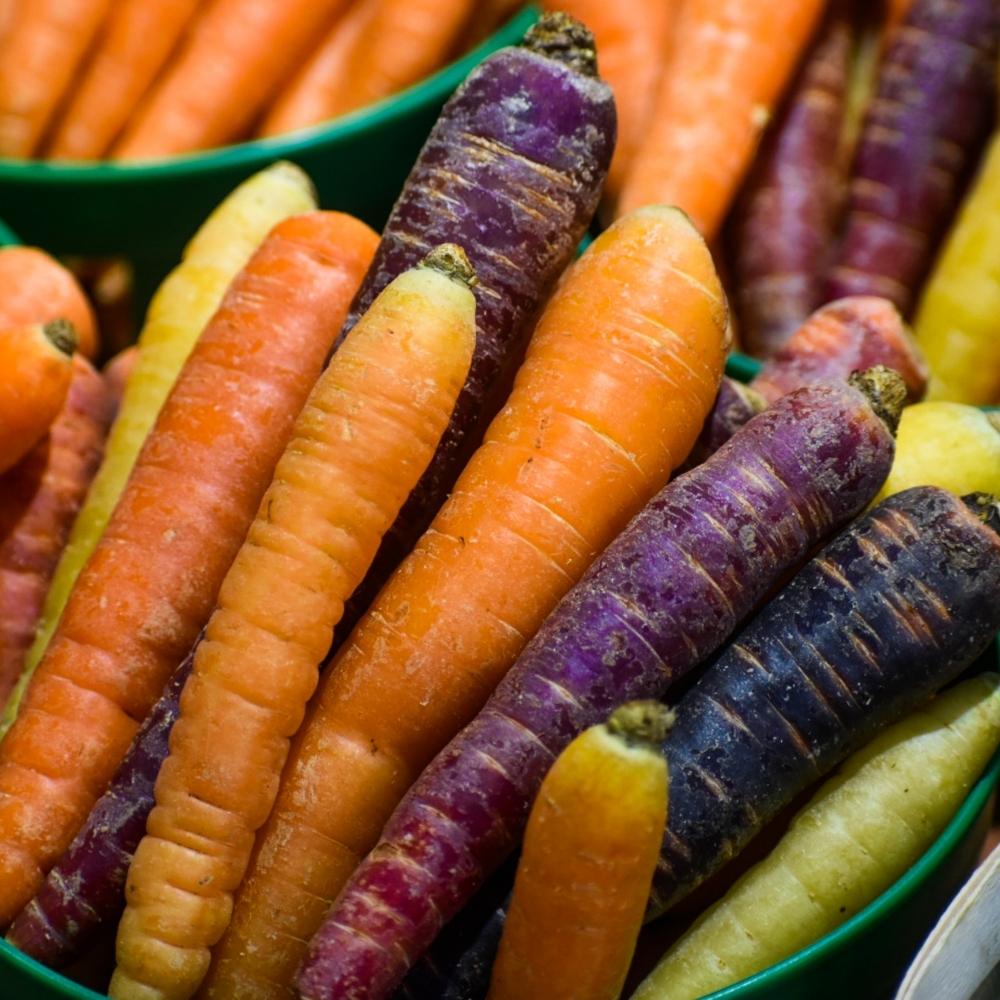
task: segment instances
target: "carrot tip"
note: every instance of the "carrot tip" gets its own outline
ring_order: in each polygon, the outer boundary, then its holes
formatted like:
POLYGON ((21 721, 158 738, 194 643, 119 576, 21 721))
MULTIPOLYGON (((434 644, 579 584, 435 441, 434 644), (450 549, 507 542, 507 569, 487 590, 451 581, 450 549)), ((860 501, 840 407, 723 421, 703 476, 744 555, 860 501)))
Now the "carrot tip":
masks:
POLYGON ((1000 535, 1000 498, 988 493, 979 492, 963 496, 961 501, 984 523, 1000 535))
POLYGON ((598 71, 595 39, 591 31, 581 22, 562 12, 545 13, 527 32, 521 44, 524 48, 563 63, 584 76, 597 77, 598 71))
POLYGON ((474 269, 468 257, 462 247, 453 243, 445 243, 434 247, 423 259, 417 267, 434 269, 440 272, 450 279, 455 280, 470 288, 479 283, 474 269))
POLYGON ((626 702, 617 708, 607 720, 606 727, 609 732, 624 739, 628 743, 636 743, 658 747, 675 722, 675 713, 659 702, 648 700, 626 702))
POLYGON ((906 401, 907 391, 906 385, 901 376, 894 370, 882 365, 877 365, 862 372, 855 372, 848 379, 849 383, 866 397, 875 412, 886 425, 892 433, 896 433, 902 411, 906 401))
POLYGON ((67 356, 71 356, 77 348, 78 340, 75 328, 71 322, 65 319, 57 319, 43 324, 43 332, 47 339, 61 352, 67 356))

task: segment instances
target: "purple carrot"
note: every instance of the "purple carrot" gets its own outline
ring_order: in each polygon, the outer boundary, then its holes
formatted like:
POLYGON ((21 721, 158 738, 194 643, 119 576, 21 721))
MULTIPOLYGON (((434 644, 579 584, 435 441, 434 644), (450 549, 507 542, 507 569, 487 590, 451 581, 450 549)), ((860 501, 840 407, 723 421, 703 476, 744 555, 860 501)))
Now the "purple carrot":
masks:
POLYGON ((908 403, 922 399, 927 384, 928 369, 912 337, 907 330, 895 306, 886 299, 869 296, 852 296, 826 305, 815 311, 776 352, 747 387, 724 378, 715 403, 685 467, 690 468, 706 459, 758 412, 788 392, 816 382, 848 377, 853 372, 883 364, 898 372, 906 382, 908 403))
POLYGON ((83 956, 103 927, 116 922, 124 907, 124 887, 131 859, 146 829, 146 819, 154 804, 154 786, 161 765, 167 754, 169 733, 178 714, 180 695, 193 663, 193 652, 179 665, 160 698, 136 734, 133 743, 106 791, 94 806, 84 826, 46 878, 38 892, 12 923, 6 939, 27 954, 50 967, 62 967, 83 956))
POLYGON ((851 179, 849 201, 842 240, 826 283, 826 300, 853 294, 881 295, 895 302, 907 316, 959 199, 963 187, 992 126, 996 81, 998 14, 996 0, 914 0, 905 19, 892 35, 879 72, 876 92, 865 117, 851 179))
POLYGON ((756 604, 821 538, 866 506, 888 473, 894 449, 889 424, 897 420, 906 390, 897 374, 880 368, 855 380, 866 392, 846 383, 812 386, 789 395, 755 419, 705 463, 671 483, 638 514, 548 618, 477 718, 431 763, 389 820, 381 841, 348 883, 312 942, 297 983, 304 998, 377 999, 387 996, 439 931, 518 843, 533 797, 554 757, 583 729, 604 718, 622 701, 656 696, 713 652, 756 604))
POLYGON ((432 247, 447 241, 463 246, 477 274, 477 342, 469 376, 434 458, 383 541, 369 574, 351 599, 336 635, 344 636, 431 521, 506 395, 513 367, 520 361, 533 317, 568 264, 595 211, 614 147, 616 119, 611 89, 597 77, 593 35, 583 25, 564 14, 545 14, 527 33, 522 47, 504 49, 480 64, 444 107, 393 209, 374 260, 349 314, 341 340, 392 278, 417 264, 432 247))
POLYGON ((962 500, 937 487, 917 487, 889 498, 841 534, 764 609, 676 706, 678 723, 663 743, 670 765, 670 810, 651 903, 653 914, 666 909, 729 860, 788 803, 886 725, 908 713, 969 666, 1000 628, 1000 500, 980 495, 962 500))
POLYGON ((846 188, 845 163, 842 148, 845 103, 852 45, 853 27, 847 2, 835 3, 786 98, 783 110, 770 129, 735 210, 734 253, 742 341, 754 357, 768 358, 822 301, 824 274, 846 188))

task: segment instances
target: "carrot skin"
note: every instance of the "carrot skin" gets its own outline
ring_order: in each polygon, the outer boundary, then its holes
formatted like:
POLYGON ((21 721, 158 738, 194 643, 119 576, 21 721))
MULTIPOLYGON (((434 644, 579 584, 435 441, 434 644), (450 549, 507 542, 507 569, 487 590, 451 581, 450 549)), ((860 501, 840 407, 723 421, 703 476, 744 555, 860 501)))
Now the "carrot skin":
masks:
POLYGON ((717 451, 744 425, 767 407, 767 401, 755 389, 725 376, 721 381, 718 394, 701 432, 681 471, 686 471, 700 464, 717 451))
POLYGON ((114 777, 65 853, 53 867, 32 900, 13 921, 6 939, 26 954, 51 967, 60 968, 84 956, 103 927, 116 919, 125 906, 124 887, 131 859, 146 830, 146 819, 154 804, 154 786, 161 764, 167 755, 169 733, 179 713, 180 696, 193 664, 193 650, 175 671, 158 702, 147 715, 114 777))
POLYGON ((74 518, 101 457, 104 439, 112 414, 111 400, 102 379, 82 357, 76 357, 65 403, 46 437, 14 467, 0 477, 0 606, 3 610, 3 627, 0 633, 0 706, 6 699, 22 668, 26 652, 32 641, 49 581, 74 518))
POLYGON ((508 48, 482 62, 445 106, 420 155, 387 222, 375 259, 355 300, 341 339, 391 279, 415 264, 435 244, 454 241, 465 249, 477 274, 477 343, 470 373, 435 457, 385 538, 370 573, 352 599, 337 635, 343 637, 433 518, 502 401, 506 373, 520 359, 533 317, 570 261, 594 213, 616 139, 614 101, 607 84, 528 48, 508 48))
POLYGON ((968 176, 991 128, 995 102, 998 13, 992 0, 915 0, 903 22, 893 34, 882 63, 875 95, 866 113, 852 174, 844 234, 826 282, 826 300, 854 294, 882 295, 895 302, 904 316, 908 315, 968 176))
POLYGON ((800 792, 871 738, 876 730, 911 711, 969 666, 1000 629, 1000 534, 973 514, 961 499, 938 487, 917 487, 890 497, 833 540, 753 621, 677 705, 678 723, 663 745, 671 763, 671 807, 651 900, 651 913, 660 913, 715 871, 800 792))
POLYGON ((380 843, 356 871, 313 940, 297 984, 305 1000, 328 996, 378 998, 387 996, 447 921, 516 845, 532 799, 555 755, 580 731, 602 719, 623 700, 660 696, 678 678, 712 652, 783 574, 798 563, 825 534, 864 507, 887 475, 893 452, 891 433, 853 386, 831 384, 806 388, 787 396, 748 425, 707 462, 671 483, 638 514, 551 614, 479 715, 428 766, 386 825, 380 843))
POLYGON ((754 357, 769 358, 821 302, 824 271, 846 185, 844 158, 840 155, 845 100, 853 31, 847 3, 834 4, 785 101, 784 109, 767 134, 735 209, 736 219, 734 266, 738 276, 738 301, 743 348, 754 357))
POLYGON ((114 411, 116 414, 123 398, 126 385, 138 359, 139 347, 134 344, 117 353, 102 369, 102 373, 114 411))

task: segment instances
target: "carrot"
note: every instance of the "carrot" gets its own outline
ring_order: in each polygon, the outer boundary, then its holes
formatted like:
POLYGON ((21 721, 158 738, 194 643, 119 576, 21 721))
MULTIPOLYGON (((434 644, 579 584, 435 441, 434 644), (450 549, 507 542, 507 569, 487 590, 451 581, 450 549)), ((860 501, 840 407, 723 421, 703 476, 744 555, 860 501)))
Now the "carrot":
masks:
POLYGON ((33 154, 60 101, 72 80, 111 5, 111 0, 24 0, 18 4, 0 50, 0 156, 25 158, 33 154))
POLYGON ((102 537, 78 579, 17 718, 0 747, 0 924, 6 924, 34 894, 45 872, 70 841, 119 764, 137 728, 209 615, 221 582, 246 533, 274 467, 373 254, 378 238, 362 223, 338 213, 313 213, 285 220, 276 227, 234 281, 184 367, 134 467, 102 537))
POLYGON ((189 352, 221 300, 228 285, 274 224, 287 216, 314 207, 315 201, 308 178, 292 164, 277 163, 247 180, 229 195, 205 222, 185 250, 182 261, 165 280, 151 302, 139 340, 140 357, 129 381, 105 450, 105 457, 75 523, 52 581, 34 644, 27 657, 24 673, 0 720, 0 735, 11 726, 25 689, 53 634, 76 579, 100 539, 145 440, 189 352))
POLYGON ((63 111, 45 151, 47 156, 54 159, 94 160, 105 154, 126 123, 129 116, 165 64, 198 6, 198 0, 119 0, 112 8, 91 56, 80 77, 75 83, 67 108, 63 111))
POLYGON ((462 250, 444 245, 388 286, 337 351, 302 412, 246 540, 223 583, 218 606, 197 649, 166 759, 156 784, 156 803, 128 874, 126 910, 118 932, 118 965, 109 988, 111 997, 189 997, 208 969, 209 950, 227 926, 232 897, 248 860, 254 833, 270 813, 290 738, 298 728, 346 598, 365 574, 380 540, 432 456, 467 374, 475 339, 475 300, 468 287, 475 277, 462 250))
POLYGON ((222 145, 244 134, 276 90, 307 56, 316 39, 344 7, 347 0, 211 0, 179 50, 111 150, 112 158, 123 160, 149 159, 222 145))
POLYGON ((683 0, 671 44, 672 56, 663 75, 645 137, 637 150, 618 205, 619 215, 649 202, 672 202, 688 213, 707 238, 715 234, 751 160, 759 137, 807 42, 823 8, 822 0, 799 0, 793 3, 749 2, 745 0, 683 0))
POLYGON ((605 186, 606 195, 613 201, 621 191, 636 150, 642 138, 665 61, 669 35, 680 0, 636 0, 623 4, 608 3, 603 0, 543 0, 542 9, 564 11, 588 26, 595 35, 601 76, 612 87, 618 115, 618 132, 614 155, 605 186))
POLYGON ((133 345, 115 355, 102 369, 102 375, 115 411, 117 411, 122 401, 127 383, 138 361, 139 349, 137 345, 133 345))
POLYGON ((96 355, 98 348, 97 332, 93 310, 77 281, 69 271, 43 251, 32 247, 13 246, 0 248, 0 326, 13 326, 30 323, 41 323, 61 318, 69 320, 75 329, 79 351, 91 359, 96 355))
POLYGON ((618 222, 596 240, 570 271, 540 319, 512 393, 428 531, 391 579, 325 674, 312 716, 296 743, 274 810, 259 839, 257 857, 240 893, 230 931, 217 950, 208 997, 284 996, 308 940, 346 879, 377 838, 382 825, 423 766, 477 711, 555 604, 686 454, 714 397, 724 358, 725 307, 709 253, 693 227, 675 210, 653 205, 618 222))
POLYGON ((523 6, 519 0, 478 0, 456 48, 460 51, 466 51, 479 44, 515 14, 523 6))
POLYGON ((344 72, 331 96, 328 117, 344 114, 384 98, 421 79, 440 65, 451 50, 475 4, 475 0, 377 0, 345 57, 344 72))
POLYGON ((513 894, 489 988, 488 1000, 615 1000, 621 993, 641 924, 667 812, 667 764, 658 747, 672 722, 672 714, 657 702, 631 702, 615 710, 605 724, 593 726, 574 739, 558 757, 541 786, 528 821, 513 894))
POLYGON ((44 324, 36 324, 0 329, 0 413, 0 472, 4 472, 19 462, 45 435, 64 403, 72 376, 72 357, 76 344, 76 336, 71 324, 61 319, 44 324))
POLYGON ((0 478, 0 604, 3 609, 3 626, 0 630, 0 704, 6 702, 32 640, 48 584, 75 515, 100 460, 105 434, 111 418, 111 399, 103 381, 86 360, 77 354, 72 360, 72 375, 65 402, 48 435, 20 462, 0 478))
POLYGON ((280 134, 320 123, 331 117, 336 93, 343 85, 349 54, 353 51, 362 32, 374 14, 380 0, 360 0, 338 19, 301 69, 282 90, 260 125, 258 133, 263 136, 280 134))

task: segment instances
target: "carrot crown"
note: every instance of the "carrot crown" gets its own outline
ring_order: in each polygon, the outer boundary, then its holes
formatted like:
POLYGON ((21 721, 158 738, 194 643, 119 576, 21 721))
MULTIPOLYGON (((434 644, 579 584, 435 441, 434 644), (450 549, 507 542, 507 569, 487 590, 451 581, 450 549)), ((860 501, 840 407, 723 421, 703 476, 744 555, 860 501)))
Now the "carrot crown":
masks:
POLYGON ((470 288, 477 284, 478 280, 475 271, 464 250, 459 245, 452 243, 444 243, 433 248, 417 266, 421 268, 429 268, 439 271, 448 277, 461 283, 470 288))
POLYGON ((855 372, 848 379, 849 383, 866 397, 875 412, 894 435, 896 432, 907 394, 906 384, 900 375, 894 370, 882 365, 877 365, 862 372, 855 372))
POLYGON ((998 534, 1000 534, 1000 498, 988 493, 979 492, 963 496, 962 501, 975 515, 998 534))
POLYGON ((526 33, 521 45, 528 50, 563 63, 584 76, 597 77, 598 73, 595 39, 591 31, 581 22, 562 12, 545 13, 526 33))
POLYGON ((658 749, 675 720, 675 713, 659 702, 648 700, 626 702, 613 712, 604 725, 610 733, 621 738, 628 744, 640 744, 658 749))
POLYGON ((65 319, 57 319, 43 324, 43 332, 45 336, 59 351, 68 356, 72 355, 77 346, 78 340, 75 328, 72 323, 65 319))

